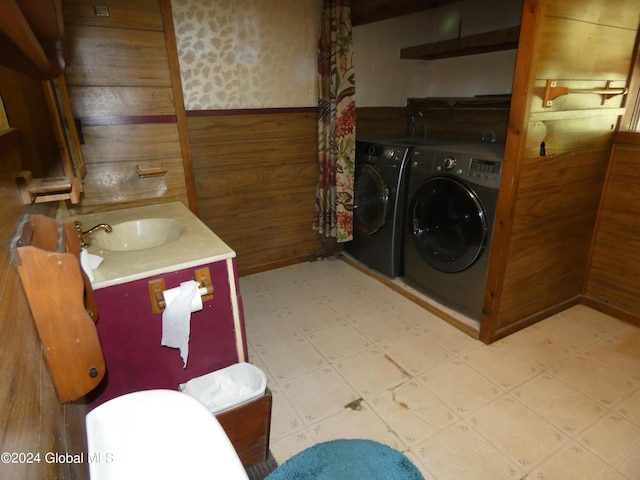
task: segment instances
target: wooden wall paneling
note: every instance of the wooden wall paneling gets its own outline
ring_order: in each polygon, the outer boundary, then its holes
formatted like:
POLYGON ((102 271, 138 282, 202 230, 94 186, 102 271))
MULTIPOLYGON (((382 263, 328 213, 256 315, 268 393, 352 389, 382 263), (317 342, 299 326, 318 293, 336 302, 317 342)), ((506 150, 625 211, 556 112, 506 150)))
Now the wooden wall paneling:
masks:
POLYGON ((71 97, 73 110, 76 116, 80 118, 105 117, 154 116, 174 115, 175 110, 173 93, 170 87, 140 87, 118 86, 74 86, 71 90, 71 97))
POLYGON ((549 2, 545 7, 547 16, 562 18, 570 18, 587 23, 606 25, 614 25, 618 27, 633 30, 637 29, 640 18, 638 14, 638 9, 634 12, 630 7, 628 0, 609 0, 605 2, 591 2, 585 3, 584 0, 565 0, 558 2, 549 2))
POLYGON ((212 148, 220 142, 268 140, 282 138, 309 138, 310 134, 314 131, 314 139, 317 126, 317 114, 315 109, 284 109, 280 110, 261 110, 211 112, 189 112, 188 117, 190 142, 194 145, 212 144, 212 148))
MULTIPOLYGON (((196 183, 200 192, 205 194, 209 188, 215 198, 234 197, 249 195, 255 195, 262 192, 278 191, 284 193, 291 188, 297 191, 301 189, 308 189, 315 186, 316 169, 314 164, 294 163, 289 164, 267 165, 251 168, 236 168, 225 171, 218 169, 207 171, 198 167, 196 171, 196 183)), ((286 213, 291 206, 285 202, 280 208, 286 213)), ((273 208, 273 204, 262 205, 263 208, 273 208)), ((240 211, 244 205, 237 205, 240 211)))
POLYGON ((299 164, 303 166, 310 165, 315 168, 314 159, 309 157, 310 153, 317 149, 317 140, 313 138, 276 138, 269 141, 256 141, 246 140, 242 142, 233 141, 214 144, 194 144, 193 151, 194 156, 198 155, 197 169, 201 174, 209 171, 230 170, 242 171, 263 168, 285 168, 299 164), (277 159, 277 164, 274 160, 273 165, 265 164, 265 159, 277 159))
POLYGON ((85 178, 85 192, 81 205, 69 209, 72 215, 145 204, 180 200, 197 212, 188 138, 170 6, 167 0, 145 0, 138 2, 115 0, 108 4, 110 17, 95 17, 92 4, 73 0, 65 3, 69 58, 67 76, 75 112, 82 122, 85 142, 83 149, 89 172, 85 178), (169 171, 163 176, 138 178, 137 166, 163 167, 169 171))
POLYGON ((139 178, 136 169, 138 162, 99 163, 90 165, 85 181, 91 184, 92 188, 86 191, 80 207, 72 210, 73 215, 92 212, 104 211, 116 208, 131 207, 161 202, 182 201, 186 205, 188 200, 184 188, 184 177, 182 173, 182 162, 180 158, 161 162, 168 171, 165 175, 151 176, 147 178, 139 178))
POLYGON ((498 321, 498 329, 570 299, 578 298, 581 293, 585 270, 585 259, 588 255, 594 224, 594 220, 606 167, 607 149, 599 152, 570 153, 549 159, 537 158, 525 159, 515 211, 511 242, 512 249, 509 253, 510 267, 505 273, 501 311, 498 321))
POLYGON ((640 301, 637 296, 640 289, 640 214, 637 210, 637 199, 640 192, 640 174, 636 168, 640 159, 640 143, 635 145, 616 144, 612 151, 607 183, 603 193, 597 231, 594 240, 589 267, 589 275, 585 283, 585 296, 594 303, 596 307, 612 311, 622 317, 640 325, 640 301))
POLYGON ((590 272, 592 277, 589 283, 590 290, 586 293, 589 299, 596 300, 598 304, 612 308, 615 312, 622 312, 635 317, 634 323, 639 325, 640 311, 636 300, 640 279, 637 273, 637 267, 640 263, 640 255, 637 249, 630 249, 628 244, 618 241, 609 242, 603 239, 599 239, 599 249, 594 256, 590 272), (617 249, 627 251, 626 256, 614 255, 607 255, 607 253, 617 249))
MULTIPOLYGON (((540 155, 541 145, 544 141, 544 148, 548 157, 552 158, 557 155, 578 151, 588 151, 609 150, 612 142, 612 133, 619 121, 619 115, 608 110, 602 110, 588 116, 571 119, 534 121, 530 122, 525 148, 525 155, 530 158, 540 155)), ((559 162, 551 165, 552 169, 563 168, 559 162)))
MULTIPOLYGON (((571 94, 555 101, 551 110, 541 106, 540 83, 550 79, 574 82, 601 82, 627 79, 636 32, 622 26, 592 23, 579 11, 601 8, 601 2, 595 0, 579 5, 573 0, 556 1, 525 1, 522 24, 525 35, 521 37, 513 89, 515 100, 512 104, 503 182, 499 204, 486 299, 487 310, 481 326, 481 340, 490 342, 579 299, 586 274, 590 241, 597 215, 599 193, 603 185, 612 137, 619 120, 621 100, 617 99, 604 107, 596 95, 571 94), (541 140, 545 142, 549 158, 538 157, 541 140), (546 164, 548 168, 546 172, 535 167, 546 164), (523 300, 521 292, 528 292, 523 300), (554 16, 562 11, 564 16, 554 16)), ((619 7, 627 10, 626 15, 637 15, 638 7, 619 2, 619 7)))
MULTIPOLYGON (((496 142, 504 144, 506 139, 506 135, 511 99, 509 95, 471 98, 408 98, 408 111, 419 109, 424 113, 426 121, 427 138, 434 138, 459 142, 480 142, 485 133, 491 131, 495 134, 496 142)), ((424 136, 422 120, 418 117, 415 121, 415 136, 424 136)))
POLYGON ((66 35, 69 39, 69 54, 67 62, 66 73, 70 85, 131 86, 160 87, 171 87, 170 77, 164 32, 107 28, 76 25, 69 25, 66 35))
MULTIPOLYGON (((57 452, 57 435, 58 427, 62 422, 61 408, 57 402, 57 398, 44 361, 41 354, 41 347, 19 279, 13 267, 2 269, 7 277, 2 289, 0 331, 3 341, 3 347, 0 351, 3 366, 10 367, 4 369, 2 381, 0 385, 0 416, 2 420, 3 430, 0 445, 3 452, 40 452, 43 456, 47 451, 57 452)), ((47 465, 42 458, 42 463, 20 464, 11 464, 3 462, 0 466, 0 474, 3 478, 22 479, 27 480, 35 478, 57 478, 59 465, 47 465)), ((8 251, 4 250, 3 256, 8 256, 8 251)))
MULTIPOLYGON (((315 253, 321 249, 318 236, 312 229, 312 218, 303 221, 299 215, 256 219, 252 223, 224 224, 215 227, 221 238, 236 251, 239 275, 244 275, 273 268, 276 266, 308 260, 315 253)), ((201 211, 210 208, 220 208, 217 204, 211 205, 206 201, 201 201, 201 211)))
MULTIPOLYGON (((4 366, 0 380, 0 423, 2 427, 0 438, 0 452, 39 452, 42 456, 47 452, 65 452, 65 428, 63 410, 59 403, 42 354, 42 349, 16 269, 10 263, 10 253, 8 247, 24 214, 34 208, 23 205, 15 183, 15 176, 23 168, 19 153, 15 143, 17 136, 3 131, 0 135, 0 242, 4 247, 0 252, 0 349, 0 365, 4 366)), ((45 462, 41 456, 41 463, 0 463, 0 477, 19 480, 68 478, 65 465, 45 462)), ((33 101, 32 97, 20 97, 23 102, 33 101)), ((49 209, 40 206, 38 210, 44 213, 49 209)), ((88 477, 76 476, 79 480, 88 477)))
POLYGON ((129 203, 139 204, 144 201, 171 201, 178 200, 187 202, 184 173, 176 123, 88 126, 83 128, 85 143, 83 149, 87 163, 88 172, 84 180, 86 185, 82 203, 72 210, 75 214, 99 210, 102 205, 129 203), (139 179, 137 167, 163 167, 168 172, 164 175, 139 179))
POLYGON ((319 249, 319 236, 312 229, 315 197, 317 144, 315 111, 298 111, 285 109, 281 112, 242 112, 217 114, 213 112, 196 114, 188 118, 195 180, 201 219, 238 253, 238 269, 241 274, 281 263, 309 257, 319 249))
POLYGON ((63 12, 65 24, 128 29, 162 31, 163 27, 162 15, 158 7, 158 0, 112 0, 102 3, 87 2, 86 0, 63 0, 63 12), (109 17, 98 17, 95 13, 94 5, 104 5, 108 7, 109 17))
MULTIPOLYGON (((631 63, 631 59, 637 33, 637 22, 634 30, 613 25, 597 24, 566 18, 546 17, 545 32, 542 42, 537 75, 538 79, 556 79, 617 80, 626 81, 631 63), (582 51, 586 54, 575 54, 582 51)), ((621 8, 631 14, 629 6, 621 8)))
MULTIPOLYGON (((276 185, 270 188, 265 187, 242 193, 242 201, 238 202, 239 194, 222 194, 201 199, 201 207, 203 212, 207 212, 207 220, 212 224, 217 225, 216 232, 222 232, 221 227, 225 231, 234 232, 242 229, 241 225, 255 224, 262 222, 261 218, 268 214, 273 220, 290 216, 307 218, 313 214, 313 208, 308 207, 314 203, 314 195, 310 194, 311 188, 315 185, 298 183, 283 189, 276 185), (270 206, 279 206, 278 211, 272 211, 270 206)), ((199 183, 206 183, 211 177, 222 176, 217 174, 197 175, 199 183)), ((224 233, 219 233, 219 236, 224 236, 224 233)), ((211 188, 215 186, 211 183, 211 188)))
POLYGON ((87 126, 83 128, 85 143, 83 149, 86 155, 91 158, 91 163, 106 163, 110 162, 117 163, 127 161, 143 163, 156 161, 161 162, 168 159, 180 158, 179 135, 175 123, 145 123, 139 124, 104 125, 87 126))
POLYGON ((357 139, 378 139, 403 137, 410 134, 408 111, 407 107, 360 107, 356 109, 356 133, 357 139))
POLYGON ((34 178, 63 175, 61 161, 42 86, 41 81, 0 66, 0 93, 4 104, 10 127, 18 129, 22 141, 17 145, 23 162, 23 169, 32 171, 34 178), (28 103, 23 100, 29 98, 28 103))

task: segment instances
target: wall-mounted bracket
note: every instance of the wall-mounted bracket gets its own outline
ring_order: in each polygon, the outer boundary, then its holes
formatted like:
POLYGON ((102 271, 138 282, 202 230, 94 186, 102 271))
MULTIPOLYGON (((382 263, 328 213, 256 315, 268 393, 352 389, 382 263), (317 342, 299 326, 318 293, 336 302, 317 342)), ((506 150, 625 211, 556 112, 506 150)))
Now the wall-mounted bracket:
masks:
POLYGON ((557 86, 557 80, 547 80, 543 102, 543 107, 546 108, 551 106, 554 99, 569 94, 597 94, 602 95, 602 105, 606 105, 611 98, 620 95, 626 95, 629 90, 625 87, 613 87, 614 81, 606 81, 606 88, 582 89, 573 89, 573 88, 557 86))
POLYGON ((69 177, 33 178, 31 171, 23 171, 15 178, 24 204, 51 202, 62 200, 70 200, 72 204, 77 204, 80 200, 80 196, 83 189, 82 182, 79 178, 69 177))
POLYGON ((158 166, 144 165, 137 165, 136 168, 137 174, 139 178, 144 178, 160 176, 164 176, 168 171, 168 169, 163 167, 162 165, 158 166))

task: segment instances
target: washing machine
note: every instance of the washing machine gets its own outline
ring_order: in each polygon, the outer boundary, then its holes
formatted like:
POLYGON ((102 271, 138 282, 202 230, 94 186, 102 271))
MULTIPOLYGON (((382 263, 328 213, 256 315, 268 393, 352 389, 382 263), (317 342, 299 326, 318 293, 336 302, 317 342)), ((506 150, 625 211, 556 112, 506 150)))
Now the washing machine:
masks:
POLYGON ((406 203, 406 188, 408 165, 413 146, 374 140, 358 140, 356 144, 354 198, 354 219, 353 240, 345 244, 345 249, 350 255, 370 268, 391 278, 402 276, 402 266, 404 242, 404 223, 406 203))
POLYGON ((504 146, 493 143, 481 143, 440 146, 415 146, 409 168, 408 200, 404 257, 404 278, 406 282, 438 301, 476 320, 480 320, 483 308, 492 236, 498 198, 504 151, 504 146))

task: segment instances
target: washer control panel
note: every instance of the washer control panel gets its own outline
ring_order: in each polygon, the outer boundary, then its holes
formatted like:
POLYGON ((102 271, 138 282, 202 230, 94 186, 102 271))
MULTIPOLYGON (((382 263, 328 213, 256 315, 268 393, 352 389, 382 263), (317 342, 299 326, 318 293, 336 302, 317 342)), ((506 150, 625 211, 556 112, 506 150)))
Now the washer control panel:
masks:
POLYGON ((455 150, 449 151, 440 150, 436 148, 415 148, 412 158, 412 168, 444 175, 458 177, 465 181, 493 188, 499 188, 503 160, 491 152, 482 152, 478 155, 471 151, 457 152, 455 150))

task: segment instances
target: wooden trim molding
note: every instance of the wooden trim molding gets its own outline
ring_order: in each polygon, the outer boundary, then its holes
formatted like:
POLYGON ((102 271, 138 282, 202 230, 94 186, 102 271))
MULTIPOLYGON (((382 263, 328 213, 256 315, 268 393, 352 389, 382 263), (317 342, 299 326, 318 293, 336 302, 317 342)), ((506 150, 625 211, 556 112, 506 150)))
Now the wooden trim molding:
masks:
POLYGON ((640 34, 636 40, 633 58, 628 81, 629 93, 625 101, 626 111, 620 123, 620 130, 640 130, 640 34))
POLYGON ((640 145, 640 132, 628 131, 618 132, 614 135, 614 144, 625 144, 640 145))
POLYGON ((525 0, 518 48, 505 150, 505 160, 495 223, 485 298, 485 309, 482 316, 479 337, 484 343, 491 343, 497 338, 500 327, 500 309, 509 249, 512 235, 514 212, 526 145, 535 77, 535 65, 537 64, 542 33, 540 28, 544 18, 543 6, 536 0, 525 0))
POLYGON ((582 296, 580 303, 586 306, 594 309, 618 319, 635 326, 640 327, 640 317, 634 315, 615 307, 594 299, 587 296, 582 296))
POLYGON ((186 112, 186 116, 190 118, 201 117, 226 116, 252 115, 269 114, 307 113, 312 113, 317 111, 316 105, 311 107, 287 107, 279 108, 249 109, 208 110, 192 110, 186 112))
POLYGON ((125 125, 157 124, 177 123, 177 115, 145 115, 143 116, 121 116, 99 117, 87 117, 81 118, 82 126, 102 126, 125 125))
POLYGON ((174 27, 172 9, 170 0, 161 0, 160 4, 165 36, 172 89, 174 100, 176 116, 176 121, 178 129, 184 174, 189 207, 194 215, 199 215, 199 207, 195 182, 191 148, 189 138, 188 124, 184 104, 184 97, 181 79, 176 37, 174 27))

